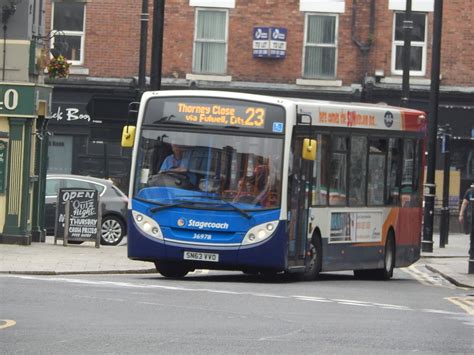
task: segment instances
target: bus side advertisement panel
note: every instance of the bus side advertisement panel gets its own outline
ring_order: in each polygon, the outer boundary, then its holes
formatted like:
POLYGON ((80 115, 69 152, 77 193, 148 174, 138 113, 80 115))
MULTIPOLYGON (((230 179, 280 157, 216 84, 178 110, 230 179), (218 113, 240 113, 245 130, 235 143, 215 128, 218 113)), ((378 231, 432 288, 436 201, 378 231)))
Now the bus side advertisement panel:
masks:
POLYGON ((331 220, 329 240, 330 243, 345 242, 359 243, 360 242, 380 242, 382 239, 382 212, 331 212, 331 220))

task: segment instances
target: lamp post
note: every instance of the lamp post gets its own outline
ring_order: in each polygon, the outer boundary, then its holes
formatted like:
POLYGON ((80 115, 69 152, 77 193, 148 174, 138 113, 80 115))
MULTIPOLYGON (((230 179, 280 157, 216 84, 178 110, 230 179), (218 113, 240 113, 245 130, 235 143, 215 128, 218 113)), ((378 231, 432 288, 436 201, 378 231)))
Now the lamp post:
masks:
POLYGON ((449 229, 449 193, 450 171, 450 151, 451 129, 449 124, 447 124, 443 127, 440 127, 439 132, 441 140, 441 152, 444 156, 443 183, 443 192, 442 205, 440 217, 440 228, 439 226, 440 234, 440 248, 444 248, 446 243, 448 245, 449 229))
POLYGON ((408 107, 410 87, 409 83, 410 73, 410 63, 411 41, 411 35, 413 27, 412 14, 412 0, 407 0, 406 2, 405 17, 403 22, 404 36, 403 59, 403 72, 402 89, 401 106, 408 107))
POLYGON ((471 220, 470 243, 469 256, 468 273, 470 274, 474 274, 474 196, 471 196, 470 200, 471 208, 471 220))
POLYGON ((144 90, 145 92, 146 80, 146 69, 147 37, 149 16, 148 11, 148 0, 142 0, 142 11, 140 17, 141 30, 140 33, 140 41, 139 64, 138 86, 139 92, 138 94, 140 97, 144 90))
POLYGON ((443 0, 435 0, 433 34, 433 40, 431 74, 431 80, 428 128, 428 140, 427 173, 426 182, 424 186, 424 217, 423 230, 422 251, 427 252, 433 252, 433 229, 434 209, 435 187, 436 139, 438 121, 439 84, 440 68, 441 40, 442 28, 442 20, 443 0))
POLYGON ((151 63, 150 86, 151 90, 160 90, 161 86, 162 68, 162 57, 163 39, 164 17, 165 0, 154 0, 153 23, 153 29, 152 52, 151 63))

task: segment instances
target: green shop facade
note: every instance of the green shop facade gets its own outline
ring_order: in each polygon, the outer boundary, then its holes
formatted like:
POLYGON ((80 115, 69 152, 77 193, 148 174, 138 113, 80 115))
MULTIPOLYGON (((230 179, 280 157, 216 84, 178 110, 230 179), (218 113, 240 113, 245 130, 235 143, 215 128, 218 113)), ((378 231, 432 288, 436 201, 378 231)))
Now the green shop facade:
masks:
POLYGON ((0 87, 0 243, 28 245, 33 241, 41 242, 45 240, 44 217, 44 202, 46 179, 47 149, 48 145, 47 125, 49 117, 52 87, 33 83, 9 82, 1 82, 0 87))

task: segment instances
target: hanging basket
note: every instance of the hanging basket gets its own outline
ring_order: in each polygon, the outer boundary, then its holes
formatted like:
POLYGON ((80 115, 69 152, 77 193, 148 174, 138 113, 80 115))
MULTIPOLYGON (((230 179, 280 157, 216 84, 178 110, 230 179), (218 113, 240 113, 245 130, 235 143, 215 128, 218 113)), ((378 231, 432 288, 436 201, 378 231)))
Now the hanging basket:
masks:
POLYGON ((54 79, 59 78, 67 78, 69 75, 69 68, 71 64, 67 62, 65 58, 61 55, 55 58, 54 56, 51 60, 50 60, 47 67, 47 71, 50 78, 54 79))

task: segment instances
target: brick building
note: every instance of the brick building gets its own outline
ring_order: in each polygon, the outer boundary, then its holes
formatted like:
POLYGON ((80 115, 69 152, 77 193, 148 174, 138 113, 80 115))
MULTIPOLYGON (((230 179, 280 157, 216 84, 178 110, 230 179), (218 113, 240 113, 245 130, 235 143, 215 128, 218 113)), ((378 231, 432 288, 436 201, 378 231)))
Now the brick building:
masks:
MULTIPOLYGON (((404 0, 285 0, 166 0, 165 5, 162 78, 162 89, 185 88, 231 90, 278 95, 349 101, 385 102, 399 105, 401 95, 404 0)), ((49 126, 55 134, 50 141, 50 171, 117 177, 127 176, 129 152, 121 149, 118 141, 119 127, 127 120, 127 103, 135 98, 139 61, 141 1, 119 0, 48 0, 46 28, 61 31, 50 41, 61 47, 72 64, 70 78, 47 81, 55 86, 53 97, 53 123, 49 126), (93 121, 85 109, 91 98, 96 98, 93 121)), ((474 179, 474 144, 471 137, 474 126, 474 72, 473 25, 472 0, 444 1, 439 124, 451 124, 454 136, 452 165, 458 173, 459 195, 474 179)), ((412 35, 410 106, 428 111, 429 96, 434 0, 413 0, 414 29, 412 35)), ((154 1, 149 0, 148 52, 147 71, 149 75, 152 42, 152 18, 154 1)))

